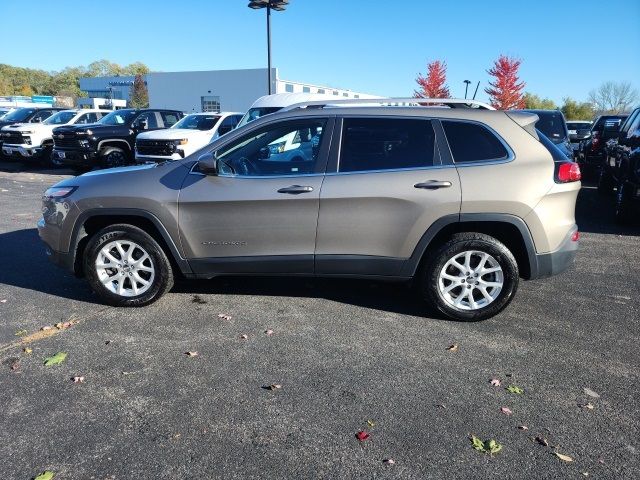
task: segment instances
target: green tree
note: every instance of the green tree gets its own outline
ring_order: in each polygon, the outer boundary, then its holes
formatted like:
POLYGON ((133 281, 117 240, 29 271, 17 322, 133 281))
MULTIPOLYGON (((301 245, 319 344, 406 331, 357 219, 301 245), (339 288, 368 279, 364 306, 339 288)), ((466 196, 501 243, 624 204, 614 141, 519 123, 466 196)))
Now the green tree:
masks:
POLYGON ((143 75, 148 74, 150 70, 146 65, 141 62, 134 62, 122 68, 123 75, 143 75))
POLYGON ((129 106, 133 108, 147 108, 149 105, 148 92, 146 84, 141 74, 136 74, 134 82, 131 88, 130 95, 129 106))
POLYGON ((566 96, 563 100, 563 104, 561 110, 567 120, 592 120, 595 116, 595 112, 593 106, 588 102, 578 102, 566 96))
POLYGON ((524 95, 525 109, 531 109, 554 110, 558 108, 552 100, 547 98, 543 99, 537 95, 527 92, 524 95))
POLYGON ((12 85, 6 77, 0 74, 0 94, 1 96, 5 96, 12 95, 13 93, 13 87, 12 85))
POLYGON ((25 84, 26 85, 22 85, 18 91, 18 95, 27 96, 31 96, 35 94, 30 86, 25 84))

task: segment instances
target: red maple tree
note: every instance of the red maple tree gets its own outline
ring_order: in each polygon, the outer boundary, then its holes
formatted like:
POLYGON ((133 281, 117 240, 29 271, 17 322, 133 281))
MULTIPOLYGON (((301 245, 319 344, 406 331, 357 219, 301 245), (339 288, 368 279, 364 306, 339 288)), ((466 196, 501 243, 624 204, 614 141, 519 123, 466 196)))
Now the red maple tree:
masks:
POLYGON ((521 64, 521 60, 504 55, 500 55, 498 59, 494 62, 494 66, 486 72, 490 75, 494 77, 494 81, 489 82, 490 88, 485 88, 485 92, 490 96, 490 103, 495 109, 502 110, 524 108, 525 104, 524 97, 522 91, 525 86, 525 82, 519 82, 518 71, 521 64))
POLYGON ((436 60, 427 64, 427 74, 424 78, 420 73, 416 79, 416 81, 420 88, 414 91, 414 98, 447 98, 451 96, 448 88, 445 84, 446 80, 446 63, 439 60, 436 60))

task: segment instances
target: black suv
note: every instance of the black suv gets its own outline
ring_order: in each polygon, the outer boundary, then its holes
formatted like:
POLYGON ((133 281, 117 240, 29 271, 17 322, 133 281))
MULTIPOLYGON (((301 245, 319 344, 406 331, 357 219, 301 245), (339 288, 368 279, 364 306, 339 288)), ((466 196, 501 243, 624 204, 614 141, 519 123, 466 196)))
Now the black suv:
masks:
POLYGON ((604 158, 602 163, 598 185, 598 192, 603 193, 611 193, 616 186, 617 188, 615 216, 617 221, 624 222, 631 220, 632 214, 635 209, 635 204, 640 204, 640 108, 636 108, 628 117, 621 126, 615 137, 609 140, 604 147, 604 158))
MULTIPOLYGON (((18 123, 40 123, 48 118, 55 113, 66 108, 48 107, 25 107, 23 108, 19 108, 7 114, 0 119, 0 130, 6 126, 18 123)), ((0 134, 0 156, 4 156, 2 153, 2 147, 4 134, 0 134)))
POLYGON ((578 151, 577 160, 583 173, 596 173, 603 161, 604 157, 604 147, 607 141, 616 136, 622 122, 625 121, 628 115, 624 114, 620 115, 602 115, 597 118, 592 126, 589 138, 581 141, 578 151))
POLYGON ((82 168, 108 168, 126 165, 134 162, 134 148, 136 136, 141 132, 171 127, 183 117, 183 113, 175 110, 153 109, 123 109, 114 111, 101 119, 98 123, 91 125, 72 125, 59 127, 53 130, 54 149, 51 160, 58 165, 66 165, 82 168))
POLYGON ((534 127, 542 132, 548 139, 552 141, 555 145, 567 158, 572 160, 574 157, 573 149, 570 142, 569 133, 563 113, 558 110, 527 109, 521 111, 537 114, 539 118, 534 127))

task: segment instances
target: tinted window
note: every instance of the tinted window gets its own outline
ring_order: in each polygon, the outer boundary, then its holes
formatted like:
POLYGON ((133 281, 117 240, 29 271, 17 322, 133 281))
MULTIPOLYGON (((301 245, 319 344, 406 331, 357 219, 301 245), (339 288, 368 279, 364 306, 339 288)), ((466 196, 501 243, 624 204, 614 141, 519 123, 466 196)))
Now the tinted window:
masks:
POLYGON ((536 123, 536 128, 547 136, 553 143, 560 143, 566 140, 567 134, 565 122, 561 113, 552 112, 534 112, 539 116, 539 120, 536 123))
POLYGON ((42 110, 37 113, 30 119, 30 123, 40 123, 51 116, 54 112, 50 110, 42 110))
POLYGON ((184 117, 172 127, 174 128, 179 129, 184 129, 199 130, 204 131, 209 130, 213 128, 220 118, 220 115, 202 115, 192 114, 184 117))
POLYGON ((455 163, 505 159, 509 154, 500 140, 490 131, 484 126, 477 124, 464 122, 442 121, 443 126, 455 163))
POLYGON ((119 125, 127 123, 132 120, 137 111, 133 110, 126 110, 117 110, 110 113, 103 117, 100 122, 101 124, 112 125, 119 125))
POLYGON ((602 132, 605 127, 609 129, 621 126, 619 125, 628 117, 625 115, 623 116, 602 116, 598 118, 592 129, 594 131, 602 132))
POLYGON ((43 123, 50 125, 62 125, 67 123, 76 116, 77 112, 73 111, 60 111, 46 119, 43 123))
POLYGON ((145 130, 155 129, 159 128, 155 112, 145 112, 136 119, 134 123, 143 126, 145 130))
POLYGON ((434 164, 435 137, 433 128, 429 120, 407 119, 396 119, 392 118, 384 119, 352 119, 346 118, 344 122, 340 156, 339 171, 344 172, 428 167, 434 164))
POLYGON ((20 108, 9 113, 4 116, 3 120, 8 121, 21 122, 27 119, 36 109, 30 108, 20 108))
POLYGON ((274 113, 282 109, 284 107, 258 107, 249 109, 247 113, 243 117, 238 126, 242 126, 263 116, 269 114, 274 113))
POLYGON ((632 125, 636 120, 640 113, 640 109, 635 109, 631 114, 624 122, 620 127, 620 131, 626 133, 630 130, 632 125))
POLYGON ((234 129, 236 124, 237 124, 232 116, 229 116, 224 119, 218 128, 218 132, 216 132, 220 135, 223 135, 229 132, 234 129))
POLYGON ((326 119, 306 119, 298 121, 283 122, 267 126, 251 133, 218 150, 216 154, 219 160, 219 168, 221 173, 234 174, 244 176, 295 175, 315 173, 318 165, 319 153, 326 124, 326 119))
POLYGON ((589 130, 591 126, 592 125, 588 123, 576 122, 567 122, 567 128, 570 130, 589 130))
POLYGON ((165 127, 170 127, 177 123, 179 119, 176 113, 172 112, 161 112, 162 121, 163 121, 165 127))

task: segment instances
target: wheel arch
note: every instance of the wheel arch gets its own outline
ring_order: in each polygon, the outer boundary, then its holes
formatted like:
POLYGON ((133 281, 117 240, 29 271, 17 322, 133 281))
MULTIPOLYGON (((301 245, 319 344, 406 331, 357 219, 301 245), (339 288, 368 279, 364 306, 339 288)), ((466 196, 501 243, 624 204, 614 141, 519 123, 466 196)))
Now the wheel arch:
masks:
POLYGON ((76 276, 84 276, 82 260, 87 243, 98 231, 110 225, 121 224, 129 224, 142 229, 158 242, 165 252, 175 270, 185 274, 191 273, 191 269, 187 261, 183 258, 174 241, 160 220, 154 215, 148 211, 136 209, 97 209, 83 212, 74 224, 70 248, 72 259, 73 270, 76 276))
POLYGON ((102 149, 109 148, 116 148, 123 149, 127 152, 131 153, 132 151, 130 144, 126 140, 118 139, 105 139, 98 142, 97 150, 99 153, 102 149))
POLYGON ((539 272, 537 256, 532 236, 525 222, 519 217, 508 214, 478 214, 449 215, 438 220, 427 230, 419 242, 414 251, 403 267, 403 274, 411 277, 415 276, 433 249, 443 244, 455 233, 468 232, 484 233, 495 238, 507 246, 514 256, 517 262, 521 277, 528 279, 538 278, 539 272))

